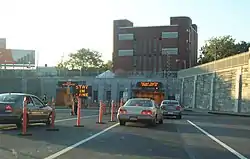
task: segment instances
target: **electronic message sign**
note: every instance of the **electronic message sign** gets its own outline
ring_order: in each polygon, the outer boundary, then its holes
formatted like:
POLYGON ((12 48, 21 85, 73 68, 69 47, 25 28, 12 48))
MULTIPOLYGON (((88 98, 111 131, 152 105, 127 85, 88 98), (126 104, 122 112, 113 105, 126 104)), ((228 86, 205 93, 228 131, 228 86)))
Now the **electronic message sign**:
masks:
POLYGON ((90 89, 92 93, 92 88, 86 85, 76 85, 75 90, 76 90, 75 94, 76 92, 76 96, 81 97, 88 97, 92 95, 90 94, 89 93, 90 89))
POLYGON ((61 87, 74 87, 79 83, 77 82, 73 81, 75 82, 71 81, 58 81, 58 86, 61 87))
POLYGON ((137 87, 142 88, 162 88, 162 83, 160 82, 137 82, 137 87))

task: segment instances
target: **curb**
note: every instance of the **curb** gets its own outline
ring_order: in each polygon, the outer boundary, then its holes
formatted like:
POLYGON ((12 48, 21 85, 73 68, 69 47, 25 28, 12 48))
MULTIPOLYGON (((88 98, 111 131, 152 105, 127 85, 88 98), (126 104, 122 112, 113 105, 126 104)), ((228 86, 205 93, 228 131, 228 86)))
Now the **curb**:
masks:
POLYGON ((250 114, 243 114, 237 113, 223 112, 216 112, 208 111, 209 114, 213 114, 222 115, 235 116, 248 117, 250 117, 250 114))

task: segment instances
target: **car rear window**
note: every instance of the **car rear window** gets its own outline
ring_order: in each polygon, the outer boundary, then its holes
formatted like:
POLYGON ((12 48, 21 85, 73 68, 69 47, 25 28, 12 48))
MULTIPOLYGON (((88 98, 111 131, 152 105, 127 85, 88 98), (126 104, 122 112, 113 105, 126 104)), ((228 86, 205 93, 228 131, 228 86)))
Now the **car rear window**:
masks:
POLYGON ((124 106, 137 106, 148 107, 152 107, 153 106, 151 101, 149 100, 130 100, 126 102, 124 106))
POLYGON ((4 94, 0 94, 0 102, 17 102, 18 100, 19 98, 20 100, 20 96, 18 95, 4 94))
POLYGON ((177 105, 180 104, 176 101, 163 101, 163 104, 168 105, 177 105))

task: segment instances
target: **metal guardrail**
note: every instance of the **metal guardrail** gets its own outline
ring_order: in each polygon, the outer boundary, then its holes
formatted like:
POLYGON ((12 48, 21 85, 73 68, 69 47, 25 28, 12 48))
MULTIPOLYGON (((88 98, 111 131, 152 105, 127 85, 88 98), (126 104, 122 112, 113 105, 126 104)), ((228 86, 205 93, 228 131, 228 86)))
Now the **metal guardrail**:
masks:
POLYGON ((177 76, 180 78, 186 77, 191 75, 195 75, 207 73, 212 73, 212 72, 221 70, 230 68, 237 67, 241 66, 248 65, 249 58, 250 56, 250 52, 247 52, 232 56, 222 59, 204 64, 191 68, 179 71, 177 76))

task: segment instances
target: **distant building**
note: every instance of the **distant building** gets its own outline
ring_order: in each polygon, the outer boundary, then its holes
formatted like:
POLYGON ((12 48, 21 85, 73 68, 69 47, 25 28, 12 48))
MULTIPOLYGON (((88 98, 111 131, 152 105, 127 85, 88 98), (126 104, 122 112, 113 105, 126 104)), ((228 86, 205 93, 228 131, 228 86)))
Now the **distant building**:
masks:
POLYGON ((4 38, 0 38, 0 48, 5 49, 6 49, 6 39, 4 38))
POLYGON ((195 66, 197 62, 198 44, 197 24, 192 24, 192 20, 188 17, 170 17, 170 25, 164 26, 156 26, 134 27, 132 22, 128 20, 114 20, 113 29, 114 34, 113 41, 113 71, 115 72, 119 71, 130 72, 151 72, 174 71, 195 66))
POLYGON ((20 67, 25 66, 34 67, 35 65, 36 60, 35 54, 35 50, 31 50, 17 49, 6 49, 6 39, 0 39, 0 65, 3 66, 7 66, 11 65, 11 67, 20 67))

